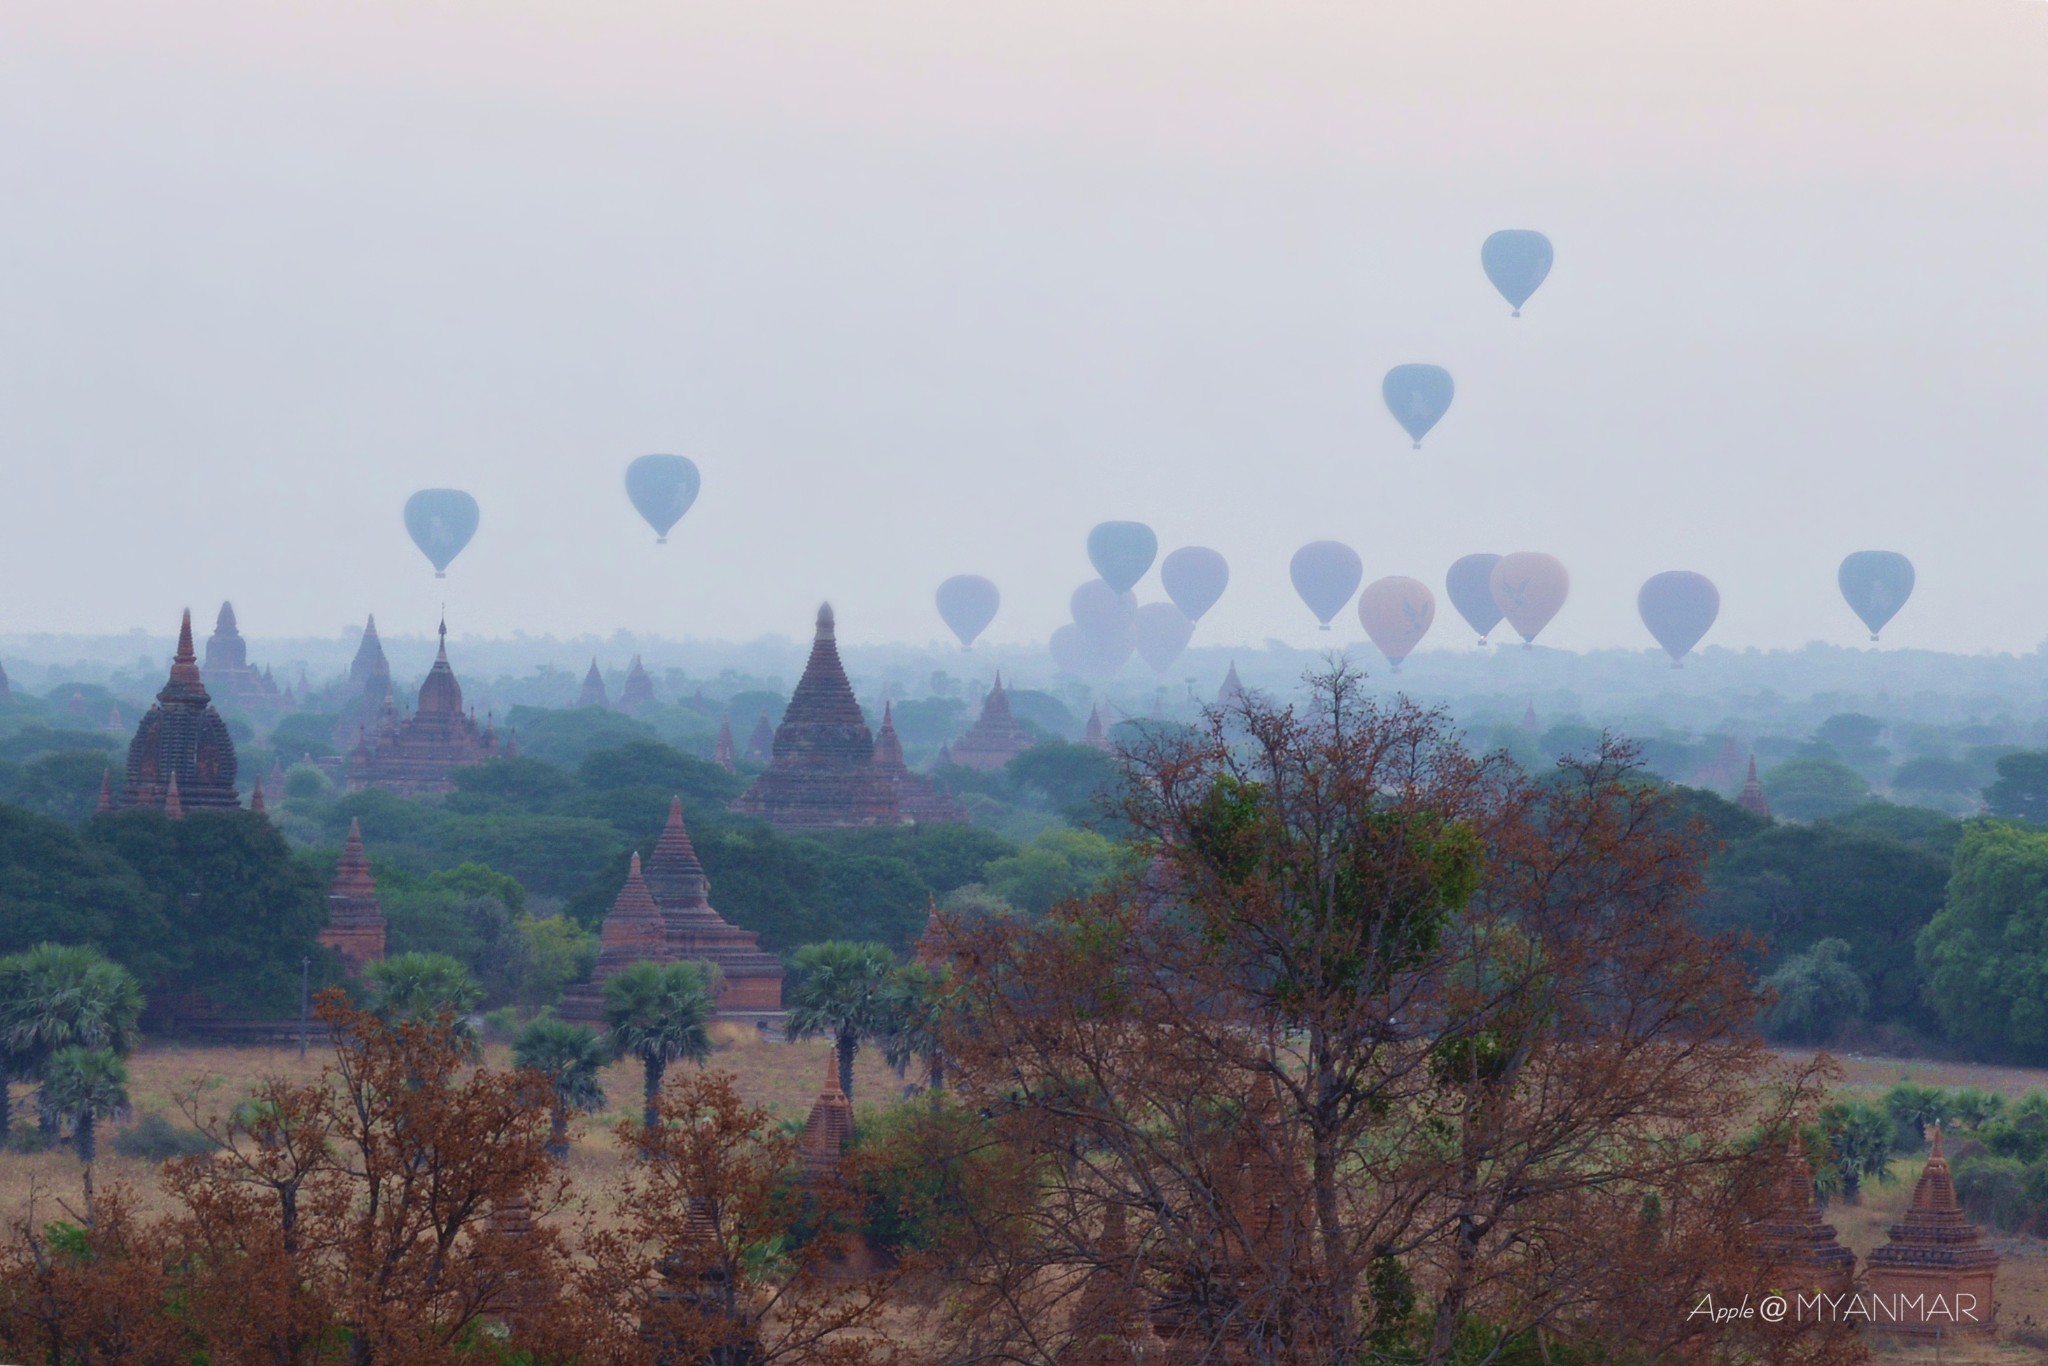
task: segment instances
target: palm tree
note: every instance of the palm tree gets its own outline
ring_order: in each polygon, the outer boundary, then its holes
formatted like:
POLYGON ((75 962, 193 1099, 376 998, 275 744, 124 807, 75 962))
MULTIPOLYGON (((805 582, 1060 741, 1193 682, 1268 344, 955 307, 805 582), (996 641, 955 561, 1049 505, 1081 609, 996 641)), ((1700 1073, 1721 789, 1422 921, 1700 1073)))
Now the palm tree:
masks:
MULTIPOLYGON (((45 943, 0 960, 0 1076, 40 1079, 50 1058, 70 1046, 109 1050, 118 1058, 131 1051, 139 1038, 139 1018, 145 1002, 141 988, 132 974, 91 947, 45 943)), ((54 1128, 57 1119, 45 1095, 42 1108, 46 1128, 54 1128)), ((5 1105, 0 1103, 0 1135, 6 1131, 5 1105)))
POLYGON ((73 1126, 75 1148, 83 1166, 87 1223, 94 1220, 93 1164, 96 1158, 96 1124, 99 1119, 122 1116, 129 1106, 127 1066, 111 1048, 70 1045, 55 1051, 44 1063, 42 1088, 45 1106, 73 1126))
POLYGON ((888 1024, 882 1042, 885 1059, 901 1078, 914 1058, 925 1060, 927 1084, 935 1103, 945 1088, 945 1061, 940 1039, 941 1026, 949 998, 945 977, 924 964, 913 962, 897 969, 882 990, 881 1005, 888 1024))
POLYGON ((408 1022, 434 1023, 443 1017, 452 1017, 458 1030, 467 1038, 472 1031, 466 1016, 482 1001, 482 989, 465 966, 449 955, 421 952, 402 953, 370 964, 364 973, 371 990, 371 1011, 387 1025, 408 1022))
POLYGON ((551 1088, 552 1131, 549 1151, 559 1159, 568 1155, 567 1122, 570 1111, 591 1112, 603 1107, 607 1100, 599 1072, 612 1057, 609 1050, 593 1029, 552 1018, 536 1019, 524 1029, 512 1047, 515 1067, 539 1072, 547 1078, 551 1088))
POLYGON ((665 964, 643 961, 631 964, 605 981, 602 1013, 613 1057, 636 1056, 645 1067, 644 1122, 650 1131, 658 1123, 657 1102, 664 1074, 670 1063, 686 1059, 702 1063, 710 1057, 711 1043, 705 1026, 715 1005, 706 974, 695 962, 665 964))
POLYGON ((835 1042, 842 1091, 852 1099, 854 1058, 862 1039, 886 1039, 891 1031, 883 994, 896 969, 895 957, 884 944, 829 941, 800 948, 791 961, 800 977, 792 998, 785 1029, 791 1038, 830 1036, 835 1042))

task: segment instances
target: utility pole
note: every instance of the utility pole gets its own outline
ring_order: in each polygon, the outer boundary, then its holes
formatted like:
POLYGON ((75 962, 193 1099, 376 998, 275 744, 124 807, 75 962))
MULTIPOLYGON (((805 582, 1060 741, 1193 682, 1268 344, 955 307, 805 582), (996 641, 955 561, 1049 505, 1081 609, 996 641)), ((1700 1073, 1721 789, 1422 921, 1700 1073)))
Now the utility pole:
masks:
POLYGON ((307 1053, 309 1025, 309 978, 310 956, 302 956, 301 1024, 299 1046, 299 1057, 303 1060, 307 1053))

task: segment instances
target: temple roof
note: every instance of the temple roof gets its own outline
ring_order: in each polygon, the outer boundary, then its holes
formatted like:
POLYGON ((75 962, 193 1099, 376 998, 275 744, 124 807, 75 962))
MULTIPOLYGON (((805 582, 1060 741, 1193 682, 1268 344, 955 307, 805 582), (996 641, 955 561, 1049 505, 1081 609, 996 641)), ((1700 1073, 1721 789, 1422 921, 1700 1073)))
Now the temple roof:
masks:
POLYGON ((837 1049, 827 1055, 825 1084, 809 1113, 800 1143, 802 1158, 808 1176, 814 1179, 827 1175, 836 1167, 853 1136, 854 1120, 852 1108, 839 1083, 837 1049))
POLYGON ((368 617, 358 649, 350 666, 349 677, 351 684, 361 689, 380 693, 390 677, 390 667, 382 650, 373 615, 368 617))
POLYGON ((585 677, 576 706, 580 708, 590 707, 605 708, 609 706, 609 696, 604 679, 593 656, 585 677))
POLYGON ((651 892, 659 903, 671 901, 701 903, 708 897, 709 883, 684 823, 681 800, 677 795, 672 800, 666 825, 651 854, 645 872, 645 878, 651 892))
POLYGON ((1737 800, 1737 805, 1744 810, 1766 818, 1770 818, 1771 812, 1767 797, 1761 786, 1755 758, 1753 754, 1749 759, 1746 779, 1737 800))
POLYGON ((418 696, 418 713, 422 715, 437 714, 461 716, 463 709, 461 688, 454 675, 446 653, 446 626, 444 618, 439 625, 439 646, 436 659, 421 687, 418 696))
POLYGON ((190 610, 183 614, 178 645, 167 682, 141 720, 129 745, 120 806, 146 806, 169 810, 174 791, 180 813, 185 808, 240 808, 241 800, 236 785, 237 762, 233 742, 202 681, 193 649, 190 610))

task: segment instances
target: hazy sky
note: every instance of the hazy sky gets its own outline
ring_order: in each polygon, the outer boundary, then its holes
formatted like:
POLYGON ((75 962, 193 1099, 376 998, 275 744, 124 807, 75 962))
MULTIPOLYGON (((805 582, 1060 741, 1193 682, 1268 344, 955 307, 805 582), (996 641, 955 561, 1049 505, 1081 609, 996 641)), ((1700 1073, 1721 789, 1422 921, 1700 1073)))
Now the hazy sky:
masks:
MULTIPOLYGON (((2048 4, 2035 0, 860 0, 294 0, 0 0, 0 631, 168 629, 179 607, 234 599, 251 636, 332 632, 374 610, 395 631, 424 631, 443 598, 460 632, 802 633, 822 596, 854 640, 936 638, 931 589, 949 573, 988 573, 1006 595, 992 639, 1040 639, 1064 619, 1094 521, 1130 517, 1229 557, 1234 583, 1197 640, 1318 639, 1285 574, 1300 543, 1344 539, 1368 568, 1429 581, 1469 550, 1547 549, 1571 565, 1575 589, 1547 644, 1648 644, 1633 607, 1641 579, 1667 567, 1707 572, 1724 596, 1711 644, 1772 646, 1860 637, 1833 584, 1841 555, 1866 546, 1908 552, 1921 585, 1886 640, 1944 649, 2031 648, 2048 635, 2048 4), (483 530, 439 584, 399 524, 409 491, 464 486, 483 504, 483 530), (704 494, 664 548, 624 502, 623 465, 648 450, 692 455, 704 494), (1547 231, 1558 266, 1518 321, 1479 273, 1480 240, 1507 225, 1547 231), (1380 374, 1411 359, 1451 367, 1459 398, 1419 453, 1380 406, 1380 374)), ((1440 591, 1435 647, 1464 643, 1440 591)))

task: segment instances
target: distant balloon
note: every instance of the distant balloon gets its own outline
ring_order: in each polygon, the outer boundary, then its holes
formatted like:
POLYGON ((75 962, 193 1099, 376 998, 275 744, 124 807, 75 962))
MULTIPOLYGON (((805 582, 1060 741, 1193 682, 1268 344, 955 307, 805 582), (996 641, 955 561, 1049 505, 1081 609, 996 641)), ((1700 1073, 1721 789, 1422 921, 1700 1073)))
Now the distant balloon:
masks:
POLYGON ((1502 557, 1496 554, 1478 553, 1465 556, 1454 562, 1446 576, 1447 593, 1453 605, 1466 622, 1478 633, 1478 644, 1485 645, 1490 632, 1504 617, 1494 598, 1491 585, 1492 570, 1502 557))
POLYGON ((1454 382, 1449 372, 1440 366, 1425 364, 1406 364, 1392 368, 1384 377, 1382 389, 1384 399, 1389 411, 1412 438, 1415 448, 1419 450, 1423 438, 1447 412, 1455 391, 1454 382))
POLYGON ((1548 238, 1540 232, 1513 228, 1492 233, 1482 245, 1481 260, 1487 277, 1512 306, 1514 316, 1519 317, 1522 305, 1545 280, 1553 264, 1553 248, 1548 238))
POLYGON ((1638 611, 1647 629, 1671 657, 1674 667, 1682 667, 1682 660, 1706 634, 1718 616, 1720 596, 1714 584, 1704 576, 1690 571, 1668 571, 1651 576, 1638 592, 1638 611))
POLYGON ((477 501, 466 492, 452 489, 428 489, 416 492, 407 500, 404 510, 405 526, 415 544, 434 566, 437 578, 445 577, 445 569, 470 541, 478 527, 480 515, 477 501))
POLYGON ((1348 546, 1336 541, 1317 541, 1304 546, 1294 554, 1290 564, 1290 576, 1297 593, 1319 620, 1321 629, 1328 630, 1330 621, 1343 609, 1362 580, 1363 566, 1360 557, 1348 546))
POLYGON ((1569 575, 1564 565, 1552 556, 1535 552, 1516 552, 1502 557, 1490 573, 1490 585, 1496 606, 1509 623, 1529 645, 1561 608, 1569 592, 1569 575))
POLYGON ((1127 591, 1119 592, 1100 578, 1083 584, 1070 596, 1070 610, 1074 622, 1088 638, 1099 641, 1113 641, 1124 637, 1134 630, 1137 607, 1135 597, 1127 591))
POLYGON ((1838 577, 1841 592, 1850 607, 1869 629, 1871 641, 1877 641, 1881 630, 1906 603, 1915 585, 1915 571, 1909 559, 1902 554, 1888 551, 1858 551, 1847 556, 1841 564, 1838 577))
POLYGON ((1091 530, 1087 539, 1087 550, 1091 563, 1101 577, 1119 591, 1130 590, 1150 568, 1157 553, 1157 537, 1151 528, 1142 523, 1130 521, 1103 522, 1091 530))
POLYGON ((637 458, 629 464, 625 477, 626 492, 633 506, 657 533, 657 544, 665 544, 668 533, 692 506, 700 490, 700 474, 694 462, 685 457, 665 454, 649 454, 637 458))
POLYGON ((1172 602, 1153 602, 1139 607, 1135 615, 1135 647, 1137 652, 1155 672, 1163 674, 1183 652, 1192 636, 1194 623, 1172 602))
POLYGON ((1056 664, 1062 671, 1078 675, 1092 674, 1093 655, 1077 626, 1068 623, 1055 629, 1048 640, 1049 648, 1056 664))
POLYGON ((1424 583, 1409 577, 1391 576, 1376 580, 1360 592, 1357 609, 1362 626, 1396 671, 1425 635, 1433 622, 1435 607, 1433 594, 1424 583))
POLYGON ((942 581, 936 593, 936 604, 941 617, 960 640, 964 648, 971 648, 975 639, 990 625, 1000 606, 1000 591, 990 579, 976 575, 957 575, 942 581))
POLYGON ((1161 564, 1160 574, 1162 583, 1168 595, 1190 622, 1198 622, 1217 602, 1228 584, 1229 568, 1222 554, 1205 547, 1183 547, 1168 554, 1161 564))

